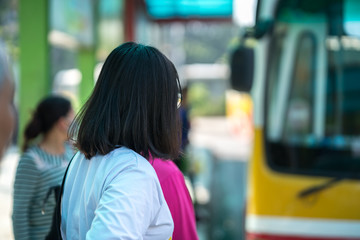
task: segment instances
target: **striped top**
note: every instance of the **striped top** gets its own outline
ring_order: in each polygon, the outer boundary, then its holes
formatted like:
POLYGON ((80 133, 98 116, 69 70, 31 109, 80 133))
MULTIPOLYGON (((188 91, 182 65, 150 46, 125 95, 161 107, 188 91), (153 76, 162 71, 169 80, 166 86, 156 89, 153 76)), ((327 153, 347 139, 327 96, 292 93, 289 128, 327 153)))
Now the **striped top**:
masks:
POLYGON ((23 153, 21 157, 17 168, 14 186, 13 213, 12 217, 13 221, 13 231, 16 240, 21 239, 44 239, 51 227, 53 212, 56 204, 54 191, 52 191, 45 203, 46 195, 51 187, 60 186, 67 165, 74 153, 70 146, 66 145, 64 154, 58 155, 53 155, 46 152, 38 146, 33 146, 23 153))

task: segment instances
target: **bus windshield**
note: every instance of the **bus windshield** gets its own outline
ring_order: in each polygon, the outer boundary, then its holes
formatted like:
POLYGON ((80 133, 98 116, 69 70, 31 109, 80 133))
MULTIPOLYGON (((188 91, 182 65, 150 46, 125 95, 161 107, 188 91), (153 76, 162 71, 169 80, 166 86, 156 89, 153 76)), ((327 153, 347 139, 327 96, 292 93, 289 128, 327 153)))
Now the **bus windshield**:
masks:
POLYGON ((269 47, 269 65, 267 72, 265 107, 265 138, 266 154, 269 165, 276 170, 301 174, 326 176, 360 178, 360 39, 356 37, 345 34, 344 27, 343 1, 322 1, 316 2, 308 0, 302 1, 289 1, 278 8, 269 47))

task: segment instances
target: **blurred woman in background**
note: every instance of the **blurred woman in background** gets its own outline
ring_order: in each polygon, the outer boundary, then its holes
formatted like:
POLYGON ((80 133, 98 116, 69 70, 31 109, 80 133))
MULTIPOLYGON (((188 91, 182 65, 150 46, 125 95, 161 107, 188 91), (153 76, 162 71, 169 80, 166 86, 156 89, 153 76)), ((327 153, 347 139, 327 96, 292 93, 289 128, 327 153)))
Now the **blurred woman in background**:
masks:
POLYGON ((14 186, 13 219, 13 228, 15 239, 44 239, 50 229, 53 214, 56 203, 55 194, 61 183, 67 165, 73 155, 73 151, 70 145, 67 143, 68 137, 67 133, 74 116, 70 101, 60 96, 50 96, 41 101, 26 128, 24 134, 23 154, 20 159, 17 169, 14 186))

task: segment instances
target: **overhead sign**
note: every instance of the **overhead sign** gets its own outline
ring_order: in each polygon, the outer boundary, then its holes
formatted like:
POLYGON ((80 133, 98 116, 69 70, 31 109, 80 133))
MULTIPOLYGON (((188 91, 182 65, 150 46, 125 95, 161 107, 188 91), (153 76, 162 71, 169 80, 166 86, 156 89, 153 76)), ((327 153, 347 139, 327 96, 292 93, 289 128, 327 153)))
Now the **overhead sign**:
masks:
POLYGON ((181 19, 197 18, 198 19, 205 18, 203 19, 220 18, 232 18, 233 10, 233 0, 168 0, 145 0, 147 10, 151 18, 156 20, 181 19))

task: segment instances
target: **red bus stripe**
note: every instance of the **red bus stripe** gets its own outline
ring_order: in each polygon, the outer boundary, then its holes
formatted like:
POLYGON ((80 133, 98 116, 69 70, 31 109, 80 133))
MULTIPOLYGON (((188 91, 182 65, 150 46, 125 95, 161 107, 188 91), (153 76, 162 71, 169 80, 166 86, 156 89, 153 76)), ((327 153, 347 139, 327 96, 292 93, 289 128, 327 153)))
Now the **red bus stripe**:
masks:
POLYGON ((335 238, 329 237, 313 237, 301 236, 281 235, 263 234, 253 233, 246 233, 246 240, 360 240, 360 238, 349 238, 343 237, 345 238, 333 237, 335 238))

